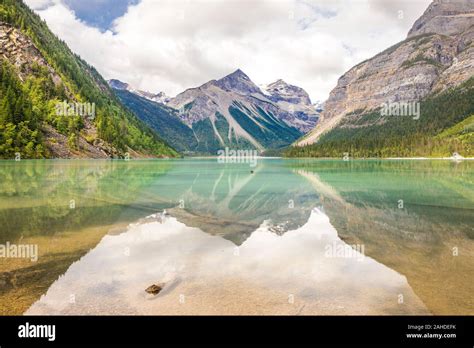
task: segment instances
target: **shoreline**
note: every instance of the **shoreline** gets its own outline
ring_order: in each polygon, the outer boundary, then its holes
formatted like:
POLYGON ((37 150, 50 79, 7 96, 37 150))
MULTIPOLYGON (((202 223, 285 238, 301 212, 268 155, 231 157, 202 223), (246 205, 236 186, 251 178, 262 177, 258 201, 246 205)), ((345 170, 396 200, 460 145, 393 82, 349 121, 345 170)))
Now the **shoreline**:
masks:
MULTIPOLYGON (((12 162, 35 161, 96 161, 121 161, 126 162, 149 161, 161 160, 162 161, 176 161, 190 159, 202 160, 209 159, 218 159, 218 156, 196 156, 198 157, 188 156, 190 157, 172 158, 140 158, 125 160, 126 159, 108 158, 54 158, 32 159, 21 159, 20 161, 13 159, 8 159, 0 158, 0 162, 12 162)), ((474 160, 474 157, 457 158, 449 157, 386 157, 384 158, 372 157, 366 158, 351 158, 344 161, 377 160, 449 160, 458 162, 463 161, 470 161, 474 160)), ((287 160, 300 159, 323 160, 344 160, 339 157, 281 157, 273 156, 269 157, 261 156, 257 156, 256 159, 282 159, 287 160)), ((242 158, 247 160, 247 157, 242 158)))
MULTIPOLYGON (((474 160, 474 157, 459 158, 445 157, 386 157, 382 158, 374 157, 369 157, 367 158, 351 158, 345 161, 364 160, 442 160, 461 161, 468 160, 466 161, 474 160)), ((341 160, 341 157, 279 157, 285 159, 308 159, 329 160, 341 160)))

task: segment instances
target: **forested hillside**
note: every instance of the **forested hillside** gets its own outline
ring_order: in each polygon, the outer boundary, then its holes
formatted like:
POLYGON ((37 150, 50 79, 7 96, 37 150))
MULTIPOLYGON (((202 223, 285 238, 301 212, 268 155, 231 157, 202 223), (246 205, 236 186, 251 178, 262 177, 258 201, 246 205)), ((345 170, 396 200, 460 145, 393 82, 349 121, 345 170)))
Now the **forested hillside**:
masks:
POLYGON ((127 152, 137 156, 177 156, 176 152, 163 142, 157 135, 125 108, 113 94, 105 81, 96 70, 74 53, 48 29, 47 25, 20 0, 0 0, 0 39, 1 43, 0 62, 0 158, 13 158, 17 152, 24 158, 77 157, 122 157, 127 152), (58 104, 64 103, 94 104, 95 110, 93 117, 84 117, 74 113, 67 115, 58 114, 58 104))
POLYGON ((451 156, 455 151, 466 157, 474 156, 474 77, 457 88, 449 90, 441 94, 427 98, 420 103, 420 115, 419 120, 409 116, 381 116, 379 110, 368 113, 360 112, 347 115, 338 127, 322 135, 317 143, 303 147, 293 147, 288 149, 285 154, 293 157, 343 157, 344 153, 348 153, 352 157, 408 157, 417 156, 438 157, 451 156))
POLYGON ((135 113, 137 117, 147 124, 174 148, 181 152, 193 152, 197 149, 198 143, 196 138, 192 129, 184 124, 177 115, 177 111, 155 102, 151 101, 125 90, 117 90, 115 92, 125 106, 135 113))

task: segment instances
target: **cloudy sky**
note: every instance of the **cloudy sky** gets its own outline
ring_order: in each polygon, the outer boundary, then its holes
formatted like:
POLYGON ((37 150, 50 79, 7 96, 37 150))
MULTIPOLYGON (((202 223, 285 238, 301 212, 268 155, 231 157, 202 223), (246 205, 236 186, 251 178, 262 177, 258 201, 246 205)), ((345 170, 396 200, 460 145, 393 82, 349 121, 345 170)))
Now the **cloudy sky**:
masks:
POLYGON ((67 42, 71 49, 97 68, 106 79, 117 78, 135 87, 153 92, 163 91, 172 96, 184 90, 224 76, 240 67, 256 84, 267 84, 280 78, 307 90, 313 101, 325 100, 340 76, 352 66, 404 39, 413 23, 424 11, 432 0, 179 0, 25 0, 48 24, 54 33, 67 42))

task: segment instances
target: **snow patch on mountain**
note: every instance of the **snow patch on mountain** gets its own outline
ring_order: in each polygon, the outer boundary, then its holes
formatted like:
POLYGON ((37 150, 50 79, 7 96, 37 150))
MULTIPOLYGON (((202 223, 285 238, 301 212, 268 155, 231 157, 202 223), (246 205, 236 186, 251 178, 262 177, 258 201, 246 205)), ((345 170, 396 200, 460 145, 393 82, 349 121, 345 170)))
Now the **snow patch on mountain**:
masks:
POLYGON ((160 92, 155 94, 150 92, 137 89, 126 83, 116 79, 112 79, 107 81, 110 87, 114 89, 122 90, 126 90, 139 96, 149 100, 155 102, 166 105, 172 97, 167 96, 164 92, 160 92))

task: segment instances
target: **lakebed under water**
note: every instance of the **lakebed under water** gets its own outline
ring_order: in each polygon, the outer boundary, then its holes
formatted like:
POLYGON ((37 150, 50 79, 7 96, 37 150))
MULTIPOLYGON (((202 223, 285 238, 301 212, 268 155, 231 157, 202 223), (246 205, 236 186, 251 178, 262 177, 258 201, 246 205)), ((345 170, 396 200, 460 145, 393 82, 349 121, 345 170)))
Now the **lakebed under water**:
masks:
POLYGON ((38 259, 23 257, 0 257, 0 314, 11 314, 357 314, 474 314, 474 239, 474 161, 410 160, 370 160, 362 161, 259 159, 255 167, 244 164, 223 164, 214 159, 185 159, 180 160, 106 161, 98 160, 0 161, 0 245, 36 246, 38 259), (147 287, 161 282, 166 285, 156 296, 145 293, 147 287))

